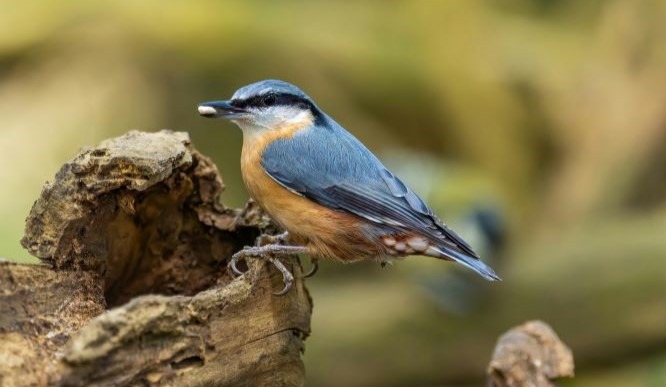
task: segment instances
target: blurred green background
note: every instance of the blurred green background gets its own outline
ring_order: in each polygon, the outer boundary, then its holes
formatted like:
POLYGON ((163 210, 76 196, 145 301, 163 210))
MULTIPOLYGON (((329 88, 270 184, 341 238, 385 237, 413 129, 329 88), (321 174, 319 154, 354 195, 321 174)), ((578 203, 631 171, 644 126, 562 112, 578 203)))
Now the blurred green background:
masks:
POLYGON ((313 332, 307 343, 305 358, 308 386, 407 386, 480 385, 497 336, 524 320, 539 318, 551 324, 575 353, 577 377, 565 386, 666 386, 666 2, 658 0, 516 0, 311 2, 232 1, 0 1, 0 256, 21 261, 35 261, 18 245, 26 215, 44 183, 82 147, 133 129, 153 131, 165 128, 188 131, 197 147, 216 161, 228 186, 222 199, 229 206, 241 206, 247 198, 239 176, 240 131, 230 124, 201 119, 196 113, 197 102, 226 98, 238 87, 264 78, 278 78, 300 85, 328 113, 357 136, 431 203, 442 217, 476 246, 505 279, 492 285, 440 261, 416 257, 382 270, 375 264, 326 265, 308 282, 314 301, 313 332))

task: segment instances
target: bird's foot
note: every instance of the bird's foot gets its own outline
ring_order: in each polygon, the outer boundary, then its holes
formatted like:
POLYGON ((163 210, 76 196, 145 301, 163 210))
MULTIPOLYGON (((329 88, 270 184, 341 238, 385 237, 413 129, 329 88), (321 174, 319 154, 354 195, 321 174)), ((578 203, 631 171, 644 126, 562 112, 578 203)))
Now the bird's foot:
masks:
POLYGON ((280 292, 272 294, 279 295, 284 295, 290 290, 293 285, 294 276, 276 256, 280 256, 296 254, 305 252, 306 248, 302 246, 291 246, 270 244, 270 245, 251 247, 247 247, 233 255, 228 265, 228 268, 232 277, 244 274, 237 267, 238 260, 243 260, 249 257, 255 257, 265 259, 274 265, 281 273, 283 277, 284 287, 280 292))

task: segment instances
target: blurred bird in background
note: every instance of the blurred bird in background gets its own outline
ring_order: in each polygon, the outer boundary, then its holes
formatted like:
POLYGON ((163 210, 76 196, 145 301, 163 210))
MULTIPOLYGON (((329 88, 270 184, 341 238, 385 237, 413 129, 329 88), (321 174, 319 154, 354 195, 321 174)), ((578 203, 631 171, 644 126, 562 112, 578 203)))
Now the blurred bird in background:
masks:
MULTIPOLYGON (((507 243, 507 222, 505 212, 505 205, 499 188, 487 172, 470 166, 426 154, 396 148, 386 152, 386 164, 400 176, 405 176, 408 184, 422 194, 434 211, 447 213, 447 221, 454 226, 460 235, 473 246, 486 263, 496 268, 501 267, 505 262, 505 250, 507 243)), ((451 269, 431 264, 427 261, 419 261, 403 269, 421 289, 426 297, 442 311, 458 315, 466 315, 476 310, 492 299, 486 295, 491 288, 479 282, 477 278, 468 271, 455 267, 451 269)))
POLYGON ((198 105, 199 113, 204 117, 229 119, 243 130, 241 168, 244 181, 251 195, 267 213, 288 231, 289 245, 275 244, 247 248, 233 256, 229 266, 237 274, 236 262, 249 256, 260 256, 272 262, 282 273, 286 287, 279 294, 285 294, 291 287, 294 277, 275 256, 302 253, 310 254, 315 264, 317 259, 328 258, 347 263, 370 258, 384 264, 409 255, 423 255, 457 262, 471 269, 489 281, 500 279, 490 267, 480 261, 479 256, 464 240, 437 218, 424 201, 392 173, 359 141, 327 115, 300 89, 284 81, 266 80, 246 86, 236 91, 230 100, 208 102, 198 105))
MULTIPOLYGON (((487 299, 488 287, 480 285, 474 276, 467 271, 459 270, 434 270, 430 267, 419 269, 414 273, 425 290, 428 297, 442 309, 448 312, 461 315, 468 314, 484 304, 487 299)), ((477 250, 484 258, 488 264, 499 267, 503 264, 503 253, 506 242, 506 226, 503 214, 500 207, 491 203, 477 203, 472 204, 465 212, 458 228, 464 237, 475 245, 477 250)))

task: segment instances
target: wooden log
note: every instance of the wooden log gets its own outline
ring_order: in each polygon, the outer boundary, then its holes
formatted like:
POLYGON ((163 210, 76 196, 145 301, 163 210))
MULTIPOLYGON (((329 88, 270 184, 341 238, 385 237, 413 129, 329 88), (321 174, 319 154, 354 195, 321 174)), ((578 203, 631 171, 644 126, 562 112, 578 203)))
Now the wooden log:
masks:
POLYGON ((164 131, 157 133, 132 132, 83 151, 59 170, 53 183, 47 184, 29 215, 22 244, 44 263, 36 266, 0 262, 0 385, 218 385, 249 386, 260 385, 293 386, 303 385, 304 369, 301 358, 304 342, 310 331, 311 300, 303 283, 300 265, 294 257, 287 260, 296 278, 293 290, 283 297, 274 297, 271 292, 281 288, 281 275, 261 260, 250 260, 247 273, 234 281, 225 269, 231 255, 263 234, 273 234, 279 230, 251 203, 243 210, 226 209, 217 200, 224 186, 214 163, 194 150, 186 134, 164 131))

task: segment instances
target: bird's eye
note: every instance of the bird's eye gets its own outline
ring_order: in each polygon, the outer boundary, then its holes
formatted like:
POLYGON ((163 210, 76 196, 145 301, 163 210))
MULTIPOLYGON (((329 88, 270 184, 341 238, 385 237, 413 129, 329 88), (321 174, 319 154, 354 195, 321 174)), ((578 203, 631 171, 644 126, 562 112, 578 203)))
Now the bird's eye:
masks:
POLYGON ((272 94, 270 94, 263 97, 262 102, 265 106, 274 106, 277 101, 276 96, 272 94))

